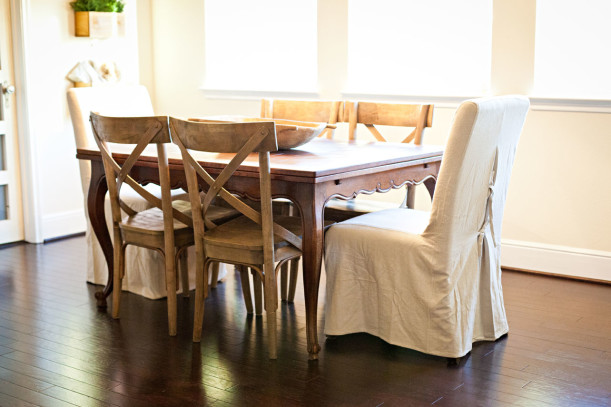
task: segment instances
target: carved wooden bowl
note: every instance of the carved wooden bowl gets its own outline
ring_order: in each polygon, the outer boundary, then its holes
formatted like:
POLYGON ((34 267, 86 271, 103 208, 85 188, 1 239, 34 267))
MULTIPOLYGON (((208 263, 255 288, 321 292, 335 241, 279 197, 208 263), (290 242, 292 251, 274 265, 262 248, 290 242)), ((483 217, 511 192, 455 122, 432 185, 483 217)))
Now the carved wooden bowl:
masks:
POLYGON ((256 118, 247 118, 242 121, 274 121, 275 123, 278 148, 284 150, 294 148, 304 144, 319 136, 325 129, 328 125, 325 123, 316 123, 287 120, 274 119, 256 118))
POLYGON ((327 127, 332 128, 336 126, 325 123, 306 122, 280 119, 258 118, 250 118, 239 116, 225 116, 216 116, 205 118, 189 118, 189 120, 201 122, 213 122, 217 123, 240 122, 268 122, 273 121, 275 124, 278 149, 283 150, 294 148, 304 144, 315 138, 323 132, 327 127))

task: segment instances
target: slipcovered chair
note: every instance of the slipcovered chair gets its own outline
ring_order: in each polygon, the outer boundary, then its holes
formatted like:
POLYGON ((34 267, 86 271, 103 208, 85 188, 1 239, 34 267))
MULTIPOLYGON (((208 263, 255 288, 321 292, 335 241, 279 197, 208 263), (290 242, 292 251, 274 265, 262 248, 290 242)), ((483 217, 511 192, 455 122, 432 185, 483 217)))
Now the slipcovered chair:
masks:
POLYGON ((325 331, 328 336, 362 332, 370 333, 392 344, 443 357, 458 358, 470 352, 473 342, 496 339, 508 332, 501 282, 500 253, 501 224, 509 180, 517 144, 529 106, 528 98, 519 96, 505 96, 470 100, 461 104, 456 113, 445 152, 430 213, 409 209, 389 209, 360 216, 332 226, 325 235, 325 267, 327 275, 325 331))
MULTIPOLYGON (((89 117, 91 110, 109 116, 149 116, 154 115, 152 103, 146 88, 140 85, 107 86, 78 88, 69 89, 67 95, 70 114, 77 148, 96 148, 89 117)), ((162 256, 158 252, 135 246, 128 246, 127 251, 126 276, 123 280, 123 289, 151 299, 166 297, 165 268, 162 256)), ((96 284, 106 284, 108 276, 107 264, 100 246, 92 229, 87 215, 86 237, 88 254, 87 281, 96 284)), ((151 208, 151 204, 126 185, 122 190, 121 198, 134 210, 139 211, 151 208)), ((89 161, 79 160, 82 187, 85 200, 85 208, 91 175, 91 167, 89 161)), ((193 256, 189 256, 189 265, 190 287, 194 287, 195 273, 193 256)), ((105 210, 109 231, 112 231, 112 221, 110 203, 107 196, 105 210)), ((156 197, 161 198, 160 186, 149 184, 145 188, 156 197)), ((188 201, 188 194, 181 190, 173 190, 174 199, 179 198, 188 201)), ((182 293, 188 295, 188 291, 182 293)))

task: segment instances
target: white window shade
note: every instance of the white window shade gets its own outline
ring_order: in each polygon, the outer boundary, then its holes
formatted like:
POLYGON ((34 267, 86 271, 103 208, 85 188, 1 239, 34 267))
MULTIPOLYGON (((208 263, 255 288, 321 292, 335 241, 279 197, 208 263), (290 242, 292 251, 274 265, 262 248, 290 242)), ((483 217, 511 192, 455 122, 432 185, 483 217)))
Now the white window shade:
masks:
POLYGON ((611 99, 611 0, 537 0, 536 19, 534 92, 537 96, 559 98, 611 99))
POLYGON ((489 90, 491 59, 492 16, 492 0, 375 0, 349 0, 348 92, 362 93, 449 96, 475 96, 484 94, 489 90))
POLYGON ((282 91, 311 92, 316 90, 317 82, 317 13, 316 0, 287 1, 283 0, 205 0, 205 88, 212 89, 250 91, 282 91))

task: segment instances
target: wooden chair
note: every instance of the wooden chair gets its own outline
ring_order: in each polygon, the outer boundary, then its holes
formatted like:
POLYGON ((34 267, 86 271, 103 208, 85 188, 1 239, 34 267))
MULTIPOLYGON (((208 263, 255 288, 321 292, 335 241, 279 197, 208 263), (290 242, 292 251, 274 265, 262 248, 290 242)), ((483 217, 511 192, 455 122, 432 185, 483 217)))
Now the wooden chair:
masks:
MULTIPOLYGON (((138 85, 116 85, 76 88, 72 88, 67 91, 67 99, 77 148, 95 148, 96 144, 91 128, 90 115, 92 111, 105 116, 128 117, 154 116, 153 106, 146 87, 138 85)), ((158 253, 141 247, 131 246, 126 249, 126 277, 123 281, 123 289, 152 299, 165 298, 165 268, 158 253)), ((87 281, 96 284, 107 284, 107 266, 105 257, 95 235, 92 231, 90 222, 87 215, 87 230, 86 234, 87 250, 87 281)), ((151 204, 127 185, 122 188, 121 198, 131 208, 138 211, 151 208, 151 204)), ((79 160, 79 165, 83 194, 86 201, 91 177, 91 163, 85 160, 79 160)), ((156 197, 161 199, 161 191, 158 185, 148 184, 144 188, 156 197)), ((181 190, 172 190, 173 199, 188 201, 188 194, 181 190)), ((105 203, 106 211, 111 212, 109 197, 107 195, 105 203)), ((108 229, 112 231, 112 220, 108 219, 108 229)), ((188 287, 182 294, 188 297, 189 293, 188 287)), ((194 267, 191 267, 190 275, 194 276, 194 267)))
POLYGON ((287 261, 301 256, 301 218, 282 216, 273 219, 270 172, 270 152, 278 150, 274 122, 224 123, 203 123, 170 118, 170 126, 173 140, 179 147, 182 154, 191 202, 196 241, 197 262, 196 301, 193 336, 194 342, 200 342, 204 311, 204 300, 207 294, 207 264, 212 261, 228 263, 255 270, 262 280, 265 291, 264 299, 267 318, 270 359, 277 358, 276 341, 276 322, 277 296, 276 273, 279 267, 287 261), (224 186, 250 153, 258 153, 260 178, 259 176, 260 213, 226 190, 224 186), (192 157, 188 150, 236 154, 215 179, 192 157), (217 196, 244 215, 219 226, 209 219, 210 202, 217 196), (199 199, 198 176, 209 185, 203 203, 199 199))
POLYGON ((470 351, 474 341, 497 339, 508 331, 501 284, 500 243, 502 219, 511 171, 518 141, 529 107, 529 99, 519 96, 505 96, 470 100, 462 103, 456 112, 438 178, 431 212, 396 208, 366 214, 331 226, 325 236, 325 268, 326 272, 325 331, 326 335, 341 335, 358 332, 365 332, 379 337, 389 343, 448 358, 462 357, 470 351))
MULTIPOLYGON (((334 136, 335 124, 343 120, 344 103, 340 101, 291 100, 283 99, 262 99, 261 104, 261 117, 264 118, 293 120, 311 122, 324 122, 328 124, 329 128, 322 132, 319 137, 326 137, 331 140, 334 136)), ((289 276, 289 265, 285 264, 282 268, 280 275, 281 295, 282 300, 292 303, 294 299, 298 275, 299 261, 297 258, 295 261, 290 262, 290 279, 289 276)), ((295 210, 287 201, 281 210, 286 214, 290 214, 295 210)), ((254 281, 255 290, 257 290, 257 282, 254 281)), ((276 203, 276 206, 281 205, 281 203, 276 203)))
MULTIPOLYGON (((383 103, 369 102, 345 102, 344 117, 349 123, 349 140, 353 141, 357 139, 357 130, 358 124, 364 124, 376 140, 380 142, 388 141, 381 133, 375 125, 414 128, 401 142, 406 143, 412 142, 416 145, 421 145, 425 127, 432 127, 433 111, 433 105, 383 103)), ((395 206, 380 202, 333 199, 329 202, 325 209, 325 219, 340 221, 366 213, 395 206)), ((408 186, 404 202, 399 206, 414 208, 415 190, 414 186, 408 186)))
MULTIPOLYGON (((183 291, 189 288, 187 265, 186 248, 194 243, 191 217, 189 216, 190 204, 185 201, 172 201, 170 186, 168 162, 165 146, 170 140, 166 116, 136 117, 106 117, 91 112, 91 121, 94 138, 101 152, 108 185, 112 216, 112 223, 114 266, 113 318, 119 318, 122 280, 125 274, 125 249, 128 244, 155 250, 165 257, 165 280, 167 292, 169 335, 176 335, 176 260, 180 261, 183 291), (155 144, 157 149, 161 195, 161 200, 145 189, 130 177, 129 172, 148 144, 155 144), (122 185, 127 185, 149 203, 152 208, 140 211, 135 210, 121 199, 121 189, 122 185), (108 143, 136 144, 127 158, 120 165, 113 157, 108 143), (121 210, 128 215, 123 217, 121 210)), ((233 211, 222 208, 215 208, 213 217, 218 220, 225 220, 233 216, 233 211)))
POLYGON ((292 100, 274 99, 262 99, 261 104, 261 118, 281 119, 294 120, 308 122, 317 122, 326 123, 330 126, 318 136, 321 137, 333 138, 335 128, 335 124, 342 121, 343 111, 343 102, 339 101, 292 100))

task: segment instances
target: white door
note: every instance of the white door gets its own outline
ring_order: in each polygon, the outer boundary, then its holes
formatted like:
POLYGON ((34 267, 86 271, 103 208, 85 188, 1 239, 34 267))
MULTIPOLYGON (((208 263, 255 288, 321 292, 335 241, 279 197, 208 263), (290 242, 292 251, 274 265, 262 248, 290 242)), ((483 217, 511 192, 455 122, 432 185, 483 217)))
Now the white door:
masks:
POLYGON ((0 0, 0 244, 23 240, 24 234, 19 165, 19 156, 16 126, 16 108, 14 81, 12 49, 10 11, 9 0, 0 0))

